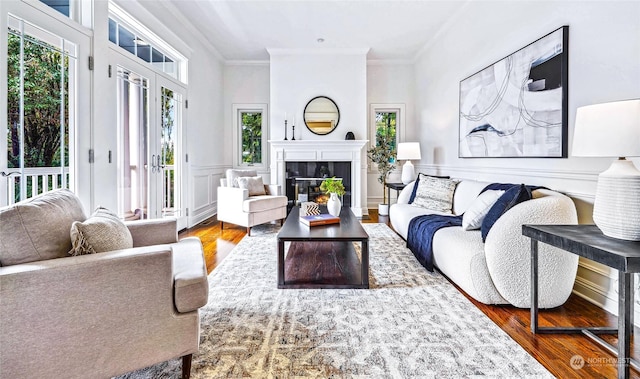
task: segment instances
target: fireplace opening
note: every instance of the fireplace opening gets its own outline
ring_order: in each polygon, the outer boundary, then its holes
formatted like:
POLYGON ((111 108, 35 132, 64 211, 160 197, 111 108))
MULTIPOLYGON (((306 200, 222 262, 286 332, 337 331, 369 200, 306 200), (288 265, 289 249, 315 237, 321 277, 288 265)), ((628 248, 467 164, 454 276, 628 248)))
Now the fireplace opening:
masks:
POLYGON ((320 191, 320 185, 325 178, 334 177, 341 179, 345 188, 345 193, 342 197, 341 201, 344 206, 352 206, 351 195, 352 184, 351 181, 351 162, 332 162, 314 161, 312 162, 286 162, 285 168, 286 172, 285 186, 288 199, 289 208, 307 201, 311 201, 320 204, 327 204, 328 196, 320 191))

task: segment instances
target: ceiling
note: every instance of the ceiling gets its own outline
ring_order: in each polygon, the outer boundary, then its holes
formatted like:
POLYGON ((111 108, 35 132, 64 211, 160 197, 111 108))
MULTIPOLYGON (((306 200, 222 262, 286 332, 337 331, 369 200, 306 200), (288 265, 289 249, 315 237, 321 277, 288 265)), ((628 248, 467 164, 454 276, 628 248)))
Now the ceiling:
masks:
POLYGON ((167 10, 177 11, 215 47, 226 61, 269 60, 268 49, 296 49, 369 48, 368 60, 412 60, 434 38, 453 15, 464 7, 468 0, 449 1, 421 0, 335 0, 331 1, 297 0, 284 1, 262 0, 247 1, 239 0, 165 0, 164 4, 167 10), (317 42, 320 38, 324 39, 323 43, 317 42))

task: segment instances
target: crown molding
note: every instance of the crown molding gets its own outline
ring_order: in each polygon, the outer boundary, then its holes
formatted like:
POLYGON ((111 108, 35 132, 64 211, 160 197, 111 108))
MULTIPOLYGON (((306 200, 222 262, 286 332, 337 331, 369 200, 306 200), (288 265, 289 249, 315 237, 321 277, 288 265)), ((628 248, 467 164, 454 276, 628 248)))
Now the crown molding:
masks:
POLYGON ((268 60, 226 60, 224 63, 225 66, 268 66, 270 65, 270 61, 268 60))
POLYGON ((271 56, 288 55, 366 55, 371 48, 328 48, 306 49, 296 49, 274 48, 268 48, 266 49, 271 56))
POLYGON ((388 66, 409 65, 413 65, 415 64, 415 60, 411 59, 370 59, 372 60, 367 60, 367 65, 370 66, 388 66))
MULTIPOLYGON (((414 60, 400 59, 374 59, 372 60, 367 60, 367 66, 400 66, 402 65, 411 66, 415 64, 414 60)), ((224 63, 225 66, 270 66, 270 60, 225 60, 224 63)))

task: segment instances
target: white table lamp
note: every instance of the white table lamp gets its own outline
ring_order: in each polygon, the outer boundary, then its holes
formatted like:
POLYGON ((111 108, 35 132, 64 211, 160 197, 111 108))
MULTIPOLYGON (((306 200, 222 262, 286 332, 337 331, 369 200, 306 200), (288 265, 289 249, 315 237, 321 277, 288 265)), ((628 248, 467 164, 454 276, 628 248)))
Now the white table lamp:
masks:
POLYGON ((572 156, 595 157, 618 157, 607 170, 599 174, 594 205, 593 218, 595 223, 605 235, 623 240, 640 241, 640 172, 631 161, 625 159, 625 157, 640 156, 640 99, 627 100, 586 106, 577 109, 573 142, 572 156))
POLYGON ((415 179, 415 172, 414 167, 411 160, 421 160, 420 146, 419 142, 404 142, 398 144, 397 153, 397 160, 407 160, 403 166, 401 179, 403 184, 407 184, 415 179))

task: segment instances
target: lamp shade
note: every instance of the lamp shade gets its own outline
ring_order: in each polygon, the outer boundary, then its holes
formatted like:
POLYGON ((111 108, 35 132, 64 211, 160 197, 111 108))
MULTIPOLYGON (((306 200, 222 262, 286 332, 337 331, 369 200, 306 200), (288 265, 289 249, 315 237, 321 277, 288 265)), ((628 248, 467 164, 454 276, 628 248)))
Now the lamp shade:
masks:
POLYGON ((397 153, 397 160, 417 160, 421 159, 420 146, 419 142, 404 142, 398 144, 397 153))
POLYGON ((574 133, 573 156, 598 157, 618 157, 607 170, 598 175, 593 213, 593 220, 605 235, 623 240, 640 241, 640 176, 640 172, 631 161, 624 159, 628 156, 640 156, 640 99, 636 99, 585 106, 577 109, 574 133))
POLYGON ((577 108, 573 141, 572 155, 586 157, 623 157, 640 156, 640 99, 627 100, 585 106, 577 108))

